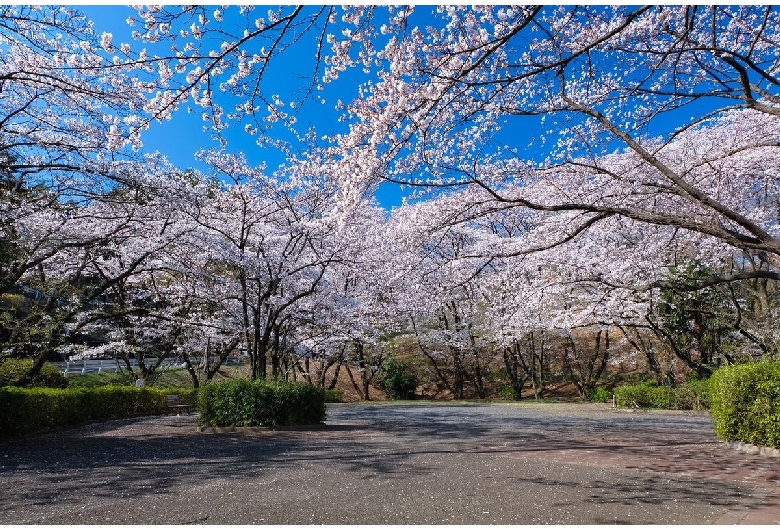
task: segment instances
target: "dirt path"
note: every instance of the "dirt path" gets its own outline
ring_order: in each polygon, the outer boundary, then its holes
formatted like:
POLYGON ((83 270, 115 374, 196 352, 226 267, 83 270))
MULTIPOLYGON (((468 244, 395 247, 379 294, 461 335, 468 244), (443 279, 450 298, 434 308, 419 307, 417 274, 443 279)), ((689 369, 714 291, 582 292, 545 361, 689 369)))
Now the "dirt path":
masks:
POLYGON ((780 523, 780 459, 737 453, 716 440, 707 414, 616 411, 601 405, 495 405, 491 406, 352 404, 329 406, 327 424, 324 428, 226 433, 197 433, 193 416, 174 416, 115 421, 0 444, 0 523, 117 524, 207 523, 212 524, 570 524, 639 523, 643 524, 780 523))

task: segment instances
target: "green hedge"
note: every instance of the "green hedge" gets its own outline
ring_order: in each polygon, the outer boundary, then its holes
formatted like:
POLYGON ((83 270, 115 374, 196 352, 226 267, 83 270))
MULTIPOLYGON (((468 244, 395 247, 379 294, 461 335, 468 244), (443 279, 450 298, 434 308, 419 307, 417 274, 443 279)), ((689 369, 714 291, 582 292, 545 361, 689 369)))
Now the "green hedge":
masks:
POLYGON ((272 427, 287 425, 310 425, 323 423, 325 419, 325 391, 321 388, 308 384, 238 380, 212 383, 200 389, 198 397, 200 414, 199 423, 208 426, 258 426, 262 425, 272 427))
POLYGON ((113 386, 106 387, 57 389, 39 388, 27 389, 12 387, 0 388, 0 436, 19 435, 113 418, 166 413, 165 395, 177 393, 183 403, 195 403, 195 392, 191 389, 160 389, 113 386))
POLYGON ((716 433, 723 439, 743 442, 766 447, 780 448, 780 362, 772 361, 759 362, 759 363, 730 366, 717 370, 710 379, 712 402, 711 412, 716 433))
POLYGON ((710 406, 710 395, 707 380, 693 380, 673 388, 658 385, 652 382, 647 382, 631 385, 618 386, 614 390, 616 405, 620 407, 633 407, 684 410, 707 410, 710 406))
POLYGON ((674 402, 674 397, 672 389, 664 386, 658 386, 652 383, 647 382, 633 385, 625 385, 616 387, 614 390, 616 405, 620 407, 629 407, 652 408, 671 409, 674 402))

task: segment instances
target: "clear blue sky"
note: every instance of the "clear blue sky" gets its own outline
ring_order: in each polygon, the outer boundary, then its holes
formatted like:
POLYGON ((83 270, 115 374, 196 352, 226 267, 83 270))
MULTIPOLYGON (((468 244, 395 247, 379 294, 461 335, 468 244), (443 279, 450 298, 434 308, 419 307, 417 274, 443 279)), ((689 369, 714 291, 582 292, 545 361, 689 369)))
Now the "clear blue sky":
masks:
MULTIPOLYGON (((211 138, 211 131, 203 131, 202 108, 191 105, 192 113, 185 108, 178 109, 172 120, 163 123, 155 122, 142 134, 143 152, 160 151, 179 168, 200 167, 192 154, 202 148, 218 148, 220 144, 211 138)), ((337 99, 347 103, 357 95, 358 84, 366 79, 358 68, 346 71, 337 81, 325 85, 325 90, 319 93, 325 100, 324 104, 309 101, 297 117, 298 132, 304 132, 311 126, 315 127, 318 136, 346 131, 346 124, 337 120, 341 114, 334 109, 337 99)), ((276 61, 272 61, 268 74, 263 79, 265 90, 268 94, 278 94, 286 101, 292 100, 295 89, 310 82, 313 62, 313 47, 299 46, 288 50, 276 61)), ((113 43, 117 46, 124 42, 129 43, 135 53, 144 46, 153 54, 154 47, 133 40, 131 34, 133 29, 125 23, 128 16, 137 14, 135 9, 117 5, 102 5, 98 6, 74 6, 92 19, 98 36, 105 31, 113 34, 113 43)), ((228 142, 226 150, 230 152, 243 152, 252 165, 267 164, 267 171, 271 174, 285 159, 277 149, 259 147, 251 136, 244 132, 243 125, 233 124, 223 135, 228 142)), ((376 196, 381 205, 387 208, 400 204, 404 192, 394 185, 384 184, 376 196)), ((278 135, 284 134, 280 127, 278 135)), ((224 105, 227 111, 231 105, 224 105)), ((258 10, 265 8, 258 5, 258 10)))
MULTIPOLYGON (((202 148, 219 147, 209 131, 203 133, 202 108, 193 106, 190 114, 186 109, 179 109, 171 122, 155 123, 142 135, 146 152, 161 151, 179 168, 198 167, 193 153, 202 148)), ((318 136, 345 131, 346 124, 338 121, 340 113, 334 109, 337 99, 347 103, 357 96, 358 85, 368 79, 359 68, 353 68, 342 74, 338 80, 325 85, 325 90, 319 93, 326 101, 324 105, 311 101, 298 113, 298 130, 304 132, 310 125, 316 128, 318 136)), ((286 101, 293 100, 296 89, 310 84, 315 47, 304 42, 287 50, 273 61, 263 79, 264 93, 278 94, 286 101)), ((76 6, 93 19, 98 36, 104 31, 113 33, 115 46, 126 41, 136 51, 145 46, 131 38, 132 29, 124 22, 128 16, 137 14, 134 9, 117 5, 113 6, 76 6)), ((285 160, 279 151, 256 146, 253 138, 244 132, 243 125, 234 124, 223 134, 228 141, 227 150, 233 152, 242 151, 252 165, 266 164, 269 172, 273 171, 285 160)), ((520 147, 525 155, 538 160, 545 159, 545 150, 553 147, 548 144, 543 147, 533 141, 542 131, 527 117, 509 122, 502 133, 501 143, 520 147)), ((662 134, 691 118, 693 113, 700 114, 717 102, 709 102, 695 105, 671 117, 663 116, 654 122, 654 130, 645 130, 650 134, 662 134)), ((388 208, 400 204, 404 192, 394 185, 384 184, 376 195, 380 204, 388 208)), ((421 27, 434 22, 428 6, 419 6, 415 14, 421 27)), ((267 6, 257 6, 256 15, 261 17, 267 6)), ((276 130, 281 137, 285 134, 281 127, 276 130)), ((233 105, 225 104, 226 111, 233 105)), ((615 142, 614 148, 623 147, 615 142)), ((148 45, 151 54, 155 50, 148 45)))

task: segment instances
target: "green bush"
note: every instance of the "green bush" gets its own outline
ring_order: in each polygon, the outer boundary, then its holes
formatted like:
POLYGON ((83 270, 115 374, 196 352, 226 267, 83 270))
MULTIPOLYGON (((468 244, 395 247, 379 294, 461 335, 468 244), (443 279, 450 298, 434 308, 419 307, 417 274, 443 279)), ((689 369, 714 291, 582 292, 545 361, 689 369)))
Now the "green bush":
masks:
POLYGON ((256 420, 257 409, 254 405, 254 399, 253 390, 249 381, 239 379, 223 383, 212 383, 202 388, 198 395, 198 404, 201 422, 207 425, 253 425, 256 420))
POLYGON ((389 398, 405 400, 410 399, 414 399, 418 382, 417 378, 410 372, 408 367, 404 364, 396 361, 389 361, 383 365, 384 376, 382 380, 383 387, 389 398))
POLYGON ((672 388, 664 386, 659 386, 653 382, 644 382, 639 384, 618 386, 614 390, 616 404, 620 407, 633 407, 683 410, 700 410, 709 408, 710 399, 707 380, 695 380, 672 388))
POLYGON ((711 409, 715 430, 718 436, 727 440, 733 440, 767 447, 780 448, 780 361, 765 361, 759 363, 730 366, 717 370, 710 379, 710 388, 712 404, 711 409))
POLYGON ((606 403, 612 400, 612 393, 606 389, 602 387, 596 387, 588 393, 587 399, 592 402, 606 403))
MULTIPOLYGON (((94 388, 79 388, 57 389, 41 388, 25 389, 13 387, 0 388, 0 435, 4 436, 26 434, 60 427, 73 426, 99 420, 114 418, 166 413, 165 395, 173 393, 171 389, 163 390, 145 388, 105 386, 94 388)), ((194 403, 195 393, 192 389, 176 389, 183 403, 194 403)))
POLYGON ((262 425, 272 427, 287 425, 308 425, 324 423, 325 417, 325 392, 322 388, 307 384, 259 381, 233 380, 234 381, 212 383, 202 388, 198 396, 198 403, 200 414, 199 422, 203 425, 212 426, 257 426, 262 425))
POLYGON ((692 379, 685 383, 676 387, 673 389, 675 401, 674 408, 682 410, 709 410, 711 405, 709 386, 709 379, 692 379))
MULTIPOLYGON (((30 359, 6 359, 0 366, 0 387, 7 386, 19 386, 21 378, 31 370, 34 362, 30 359)), ((55 366, 48 364, 44 364, 39 372, 27 387, 60 388, 66 388, 68 385, 68 380, 55 366)))
POLYGON ((325 403, 340 403, 344 401, 344 392, 339 389, 324 389, 325 403))
POLYGON ((614 390, 616 405, 621 407, 660 408, 667 408, 663 406, 659 406, 661 402, 668 403, 668 396, 672 395, 672 390, 665 387, 660 387, 651 382, 642 382, 637 384, 617 386, 614 390), (663 399, 663 394, 667 394, 667 399, 663 399))
POLYGON ((275 418, 267 425, 310 425, 323 423, 326 417, 325 396, 323 389, 309 384, 300 384, 280 382, 273 382, 269 384, 273 391, 273 402, 277 404, 273 410, 275 418))
POLYGON ((513 387, 510 385, 502 385, 498 390, 498 396, 502 399, 508 401, 515 401, 515 395, 513 387))

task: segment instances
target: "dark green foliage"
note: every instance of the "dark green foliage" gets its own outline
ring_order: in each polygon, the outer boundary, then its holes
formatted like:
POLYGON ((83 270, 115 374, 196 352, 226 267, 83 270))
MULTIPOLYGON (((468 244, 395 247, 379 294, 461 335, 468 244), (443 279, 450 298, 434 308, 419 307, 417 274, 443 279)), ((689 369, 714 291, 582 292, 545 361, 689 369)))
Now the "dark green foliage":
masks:
POLYGON ((418 382, 417 378, 410 372, 408 367, 404 364, 396 361, 389 361, 383 365, 384 376, 382 380, 384 389, 390 399, 414 399, 418 382))
POLYGON ((674 398, 674 394, 671 388, 663 386, 659 386, 652 382, 645 382, 634 385, 628 385, 616 387, 614 391, 617 406, 624 407, 654 408, 669 409, 673 408, 674 398))
POLYGON ((504 385, 499 388, 498 393, 499 397, 504 400, 509 401, 514 401, 518 397, 515 392, 514 388, 510 385, 504 385))
MULTIPOLYGON (((6 359, 0 366, 0 387, 7 386, 19 386, 20 381, 32 368, 34 362, 30 359, 6 359)), ((68 386, 68 380, 54 365, 44 364, 39 372, 26 387, 65 388, 68 386)))
POLYGON ((598 402, 605 403, 611 401, 612 397, 612 393, 606 389, 602 387, 596 387, 587 394, 587 399, 592 402, 598 402))
POLYGON ((267 383, 273 391, 272 400, 275 406, 270 409, 273 413, 272 421, 266 424, 270 426, 283 425, 309 425, 320 424, 325 421, 326 412, 324 390, 310 384, 301 384, 281 382, 272 382, 267 383))
POLYGON ((213 383, 200 389, 198 397, 198 405, 200 413, 200 423, 207 425, 259 425, 259 407, 255 406, 255 401, 258 396, 251 383, 246 380, 238 379, 224 383, 213 383))
POLYGON ((780 361, 766 361, 757 363, 731 366, 717 370, 710 380, 712 403, 711 411, 717 435, 723 439, 740 441, 751 444, 776 448, 780 448, 780 361))
POLYGON ((710 400, 708 386, 706 380, 696 380, 674 387, 660 386, 653 382, 644 382, 639 384, 619 386, 614 389, 616 405, 620 407, 629 407, 652 408, 676 410, 699 410, 708 408, 710 400))
POLYGON ((662 287, 661 292, 661 301, 656 305, 656 310, 662 321, 660 332, 676 355, 703 377, 712 374, 713 364, 716 357, 730 348, 728 335, 734 328, 734 318, 733 309, 726 294, 720 289, 714 287, 690 290, 701 282, 716 275, 716 270, 695 260, 685 268, 669 267, 668 281, 680 288, 662 287))
POLYGON ((307 384, 261 381, 234 380, 227 382, 212 383, 200 389, 199 396, 200 424, 210 426, 265 426, 272 427, 288 425, 311 425, 324 423, 325 417, 325 392, 322 388, 307 384))
MULTIPOLYGON (((57 389, 41 388, 25 389, 13 387, 0 388, 0 436, 19 435, 113 418, 167 413, 164 396, 174 391, 145 388, 104 386, 95 388, 79 388, 57 389)), ((175 393, 179 395, 182 403, 193 403, 195 394, 192 389, 177 389, 175 393)))
POLYGON ((325 403, 340 403, 344 401, 344 394, 342 390, 338 389, 325 389, 325 403))
POLYGON ((677 386, 673 388, 675 399, 675 409, 684 410, 709 410, 711 406, 711 399, 709 383, 709 379, 692 379, 685 383, 677 386))

